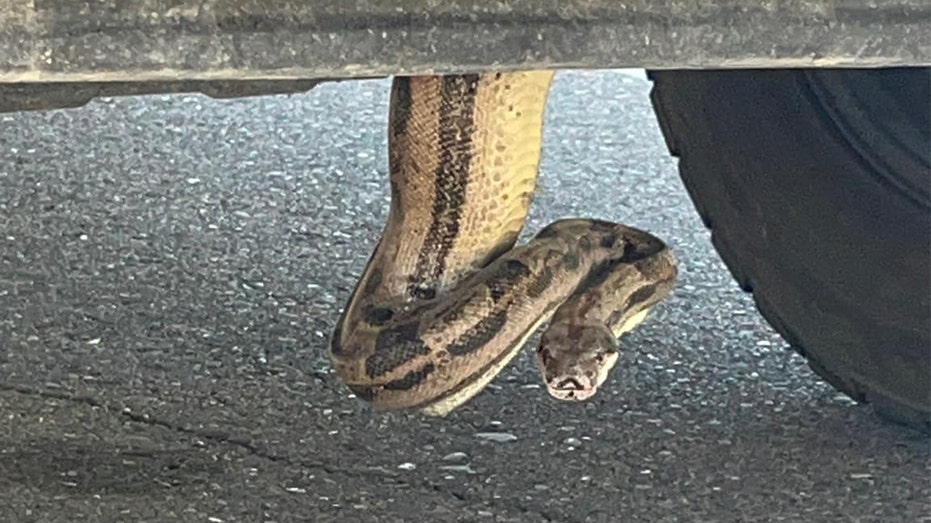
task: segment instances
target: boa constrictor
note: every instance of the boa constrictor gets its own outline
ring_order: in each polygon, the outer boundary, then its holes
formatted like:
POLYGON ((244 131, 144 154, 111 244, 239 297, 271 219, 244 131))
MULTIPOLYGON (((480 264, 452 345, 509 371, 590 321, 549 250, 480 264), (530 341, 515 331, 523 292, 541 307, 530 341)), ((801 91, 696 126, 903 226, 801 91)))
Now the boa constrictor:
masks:
POLYGON ((330 343, 330 360, 338 375, 355 394, 380 409, 416 409, 431 415, 445 415, 475 395, 515 356, 530 336, 546 321, 550 322, 537 350, 537 362, 550 394, 564 400, 584 400, 596 392, 618 359, 618 337, 641 322, 651 307, 671 293, 677 274, 677 261, 663 241, 646 232, 612 222, 580 218, 559 220, 545 227, 528 244, 514 247, 531 205, 540 162, 545 105, 553 75, 552 70, 464 75, 396 77, 392 82, 389 118, 390 211, 383 233, 335 328, 330 343))

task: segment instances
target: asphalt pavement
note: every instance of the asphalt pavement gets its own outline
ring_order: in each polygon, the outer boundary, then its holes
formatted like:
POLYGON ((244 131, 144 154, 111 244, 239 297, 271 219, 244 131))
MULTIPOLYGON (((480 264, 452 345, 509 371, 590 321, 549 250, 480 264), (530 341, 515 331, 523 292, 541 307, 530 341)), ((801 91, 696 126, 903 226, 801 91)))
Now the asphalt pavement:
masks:
POLYGON ((681 262, 679 287, 639 328, 622 340, 624 355, 609 382, 594 400, 580 404, 559 403, 547 395, 527 350, 483 394, 445 419, 372 411, 350 393, 328 369, 326 340, 382 228, 389 200, 386 165, 387 80, 323 84, 307 94, 218 101, 196 95, 101 99, 81 109, 0 115, 0 522, 128 521, 253 522, 323 521, 692 522, 906 522, 931 521, 931 469, 928 437, 885 422, 820 381, 764 321, 721 263, 675 172, 648 102, 649 82, 617 71, 558 74, 549 101, 540 187, 524 239, 555 218, 591 215, 648 229, 669 242, 681 262))

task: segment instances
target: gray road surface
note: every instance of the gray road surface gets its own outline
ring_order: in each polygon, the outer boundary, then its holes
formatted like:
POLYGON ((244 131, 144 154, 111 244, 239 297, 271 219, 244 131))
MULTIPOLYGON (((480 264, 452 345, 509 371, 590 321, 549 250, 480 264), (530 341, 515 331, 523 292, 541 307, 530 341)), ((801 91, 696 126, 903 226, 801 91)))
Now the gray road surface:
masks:
POLYGON ((624 339, 625 354, 609 385, 589 404, 561 404, 545 395, 529 354, 523 354, 479 398, 444 420, 371 412, 329 373, 324 344, 382 226, 388 204, 385 133, 388 83, 374 80, 325 85, 306 95, 223 101, 194 96, 101 100, 78 110, 0 116, 0 493, 0 520, 12 522, 102 521, 267 522, 306 521, 710 522, 787 521, 931 522, 928 439, 883 422, 823 384, 763 321, 718 259, 674 171, 648 104, 648 82, 615 72, 559 74, 550 99, 540 191, 525 237, 557 217, 583 215, 618 220, 651 230, 671 243, 683 263, 679 288, 641 328, 624 339))

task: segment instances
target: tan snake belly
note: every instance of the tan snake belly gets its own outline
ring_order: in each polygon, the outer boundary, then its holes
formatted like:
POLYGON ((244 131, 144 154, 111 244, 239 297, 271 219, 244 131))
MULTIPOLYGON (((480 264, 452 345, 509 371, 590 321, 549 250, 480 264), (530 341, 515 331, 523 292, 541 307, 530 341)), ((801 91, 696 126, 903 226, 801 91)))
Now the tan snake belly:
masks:
POLYGON ((396 77, 392 85, 389 121, 389 157, 391 204, 385 229, 335 328, 330 345, 331 362, 340 377, 357 396, 382 409, 412 408, 443 416, 479 392, 513 358, 536 329, 549 320, 537 352, 538 364, 551 395, 563 399, 582 400, 592 395, 617 360, 617 338, 642 320, 649 309, 672 291, 677 273, 677 261, 663 242, 649 233, 611 222, 582 218, 559 220, 540 231, 528 244, 514 247, 531 205, 540 162, 545 104, 553 74, 552 70, 478 75, 396 77))

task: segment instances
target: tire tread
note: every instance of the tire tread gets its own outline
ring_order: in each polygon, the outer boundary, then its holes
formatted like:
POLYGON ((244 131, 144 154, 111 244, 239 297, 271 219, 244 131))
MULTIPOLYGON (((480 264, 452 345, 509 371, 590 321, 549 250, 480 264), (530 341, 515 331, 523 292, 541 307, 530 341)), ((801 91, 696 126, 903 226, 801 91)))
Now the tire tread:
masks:
POLYGON ((754 283, 754 264, 742 259, 741 251, 735 248, 726 231, 717 226, 716 215, 710 210, 713 198, 705 187, 699 187, 698 181, 703 179, 703 172, 689 161, 688 155, 684 153, 683 141, 676 130, 676 126, 665 103, 666 94, 657 83, 653 74, 649 71, 648 78, 653 82, 650 98, 669 153, 678 160, 679 175, 704 224, 711 232, 713 244, 729 271, 743 290, 751 294, 760 313, 785 340, 793 350, 805 358, 813 371, 833 387, 849 396, 856 402, 870 404, 876 413, 886 420, 910 426, 925 432, 931 431, 931 413, 908 399, 896 396, 865 376, 847 373, 835 368, 828 361, 822 361, 813 353, 805 349, 802 339, 780 315, 767 296, 767 289, 757 287, 754 283))

